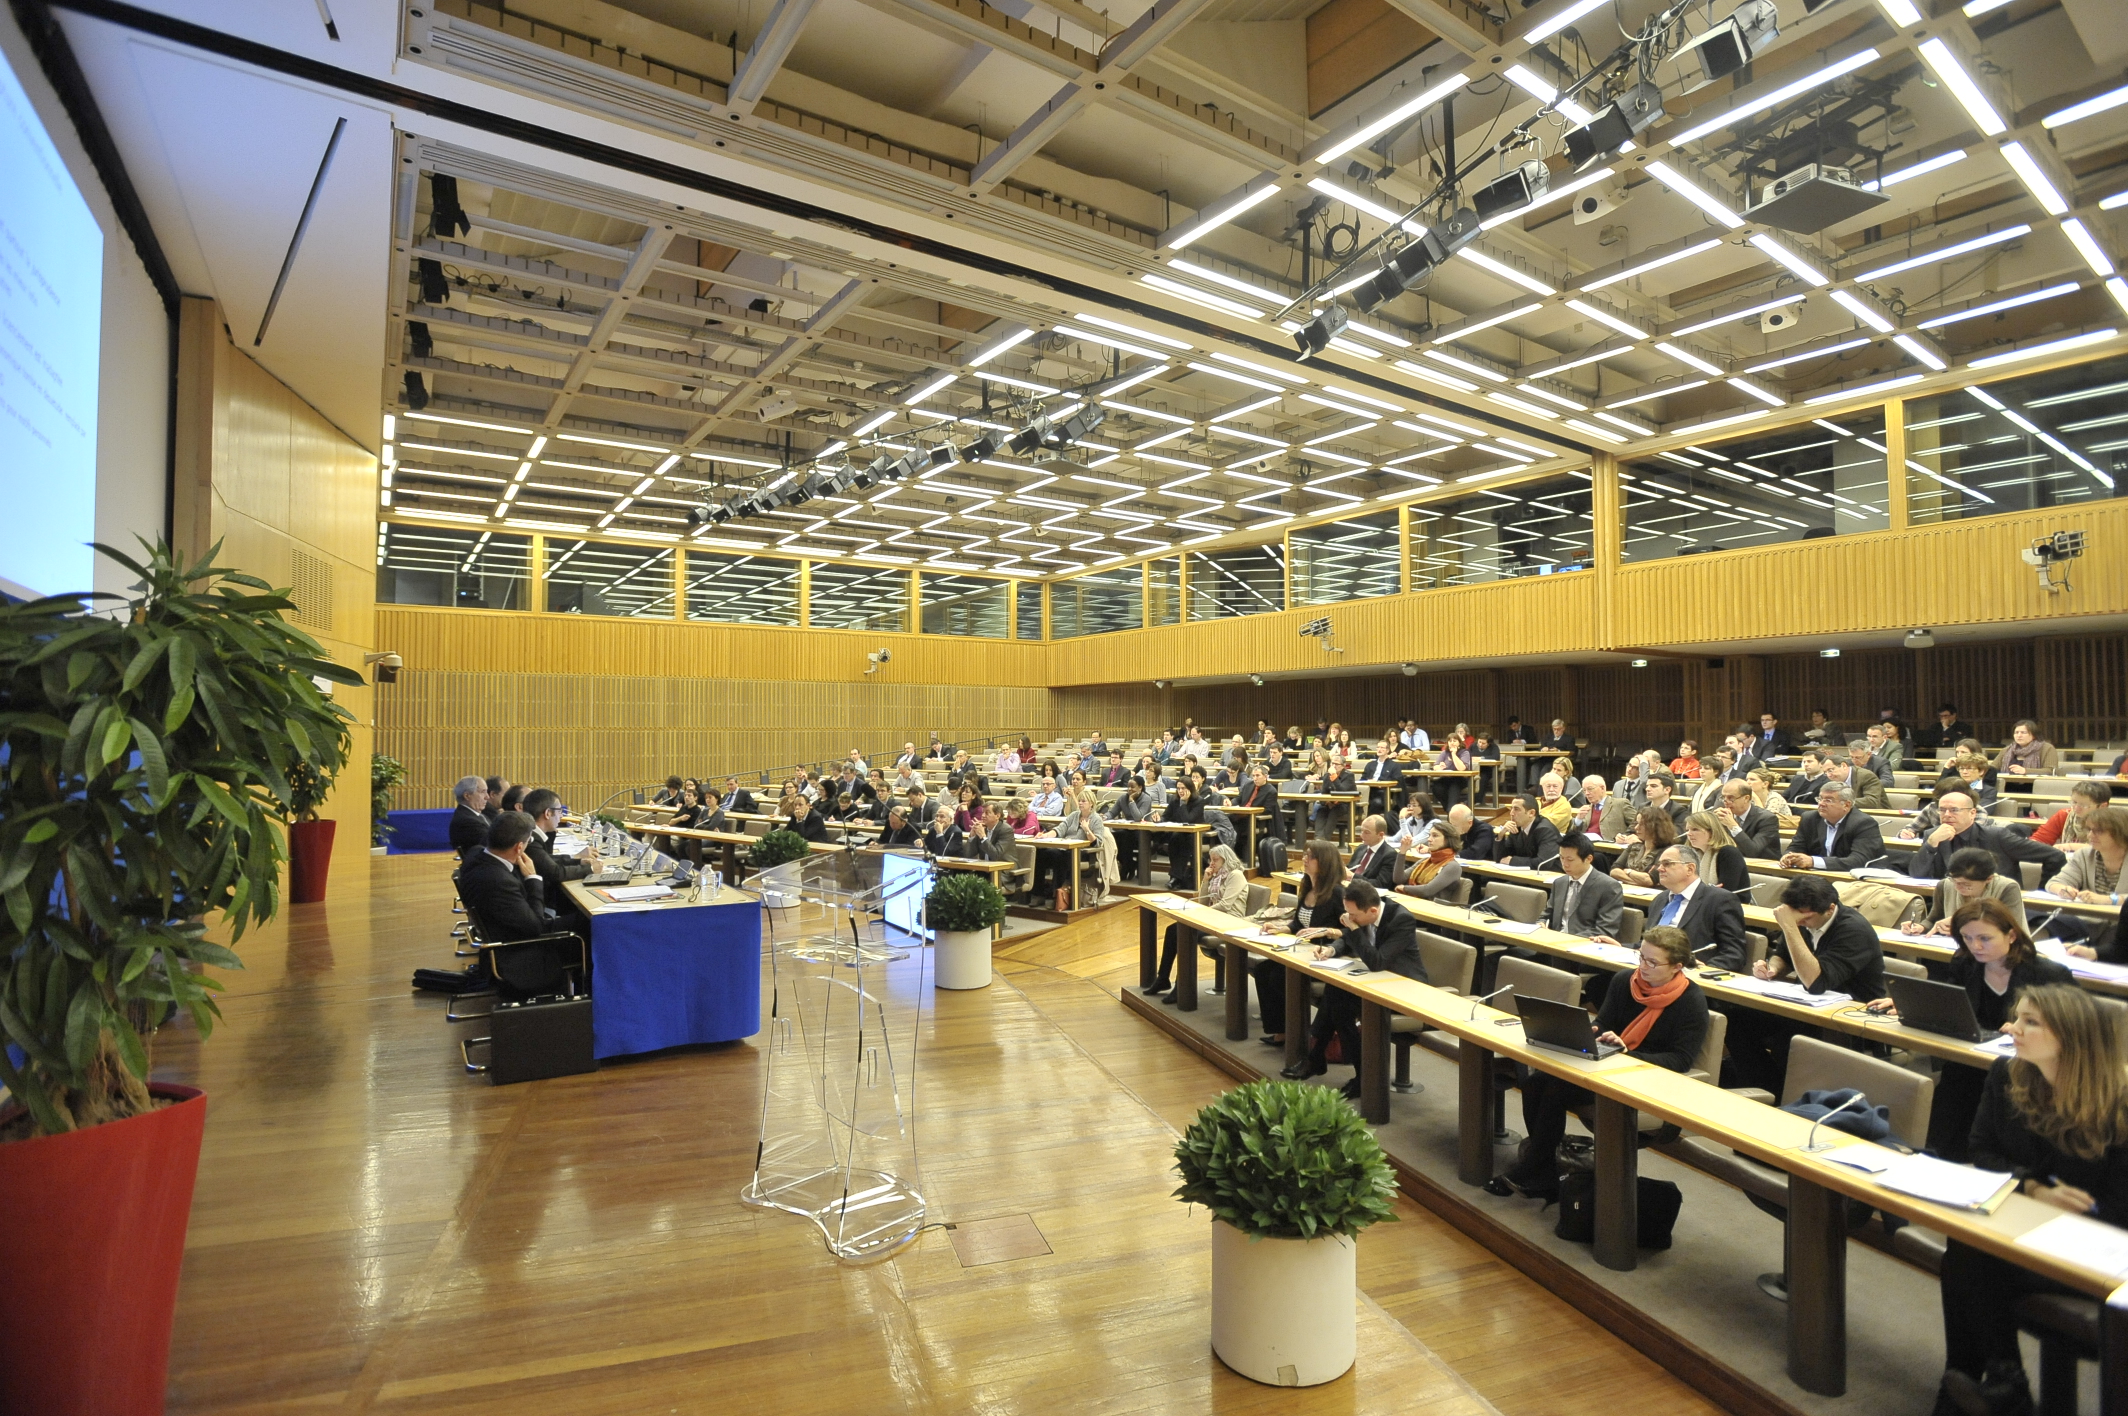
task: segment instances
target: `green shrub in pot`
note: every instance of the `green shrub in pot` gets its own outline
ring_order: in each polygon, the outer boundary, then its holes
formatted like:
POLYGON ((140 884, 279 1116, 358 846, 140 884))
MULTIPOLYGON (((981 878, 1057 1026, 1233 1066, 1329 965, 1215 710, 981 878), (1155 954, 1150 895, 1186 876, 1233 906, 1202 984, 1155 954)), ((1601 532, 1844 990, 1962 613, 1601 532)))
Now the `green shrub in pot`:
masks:
POLYGON ((770 869, 805 857, 809 852, 809 846, 804 837, 788 829, 775 829, 767 832, 749 848, 748 858, 751 867, 757 871, 770 869))
POLYGON ((926 905, 926 921, 933 930, 958 933, 989 931, 1005 917, 1007 905, 1004 895, 985 876, 973 872, 949 869, 940 871, 933 883, 926 905))
POLYGON ((1335 1089, 1267 1079, 1235 1088, 1201 1109, 1175 1149, 1176 1167, 1183 1181, 1173 1197, 1209 1209, 1215 1218, 1254 1238, 1312 1239, 1326 1235, 1355 1236, 1372 1223, 1396 1219, 1390 1200, 1398 1185, 1372 1129, 1335 1089))

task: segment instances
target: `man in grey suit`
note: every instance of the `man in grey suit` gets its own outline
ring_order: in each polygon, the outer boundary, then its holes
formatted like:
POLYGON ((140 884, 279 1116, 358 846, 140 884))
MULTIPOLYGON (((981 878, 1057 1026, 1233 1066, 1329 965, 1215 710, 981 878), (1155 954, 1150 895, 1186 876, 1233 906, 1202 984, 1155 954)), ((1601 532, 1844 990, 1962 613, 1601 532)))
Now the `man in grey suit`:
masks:
POLYGON ((1756 805, 1749 785, 1740 779, 1722 783, 1721 802, 1718 814, 1746 859, 1775 860, 1781 853, 1779 820, 1769 811, 1756 805))
POLYGON ((1584 938, 1614 937, 1623 926, 1623 887, 1604 873, 1593 870, 1594 847, 1586 836, 1576 831, 1562 839, 1558 848, 1558 862, 1562 877, 1551 882, 1546 920, 1546 927, 1584 938))
MULTIPOLYGON (((1741 901, 1730 892, 1699 878, 1699 852, 1680 842, 1662 851, 1654 873, 1664 892, 1648 906, 1646 925, 1671 925, 1683 929, 1700 963, 1735 971, 1744 971, 1748 951, 1741 901)), ((1607 938, 1599 942, 1616 943, 1616 939, 1607 938)))

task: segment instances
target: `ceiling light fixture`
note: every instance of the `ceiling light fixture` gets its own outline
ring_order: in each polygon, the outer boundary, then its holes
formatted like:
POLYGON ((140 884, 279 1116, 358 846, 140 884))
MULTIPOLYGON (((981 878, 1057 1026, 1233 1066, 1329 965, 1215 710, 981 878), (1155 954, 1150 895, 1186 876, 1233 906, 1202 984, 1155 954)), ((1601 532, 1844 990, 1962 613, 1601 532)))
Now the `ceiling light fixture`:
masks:
POLYGON ((1237 301, 1194 288, 1161 275, 1148 273, 1140 276, 1141 282, 1172 295, 1215 310, 1249 319, 1261 319, 1264 313, 1263 309, 1246 306, 1237 301))
POLYGON ((1482 253, 1473 246, 1466 246, 1457 253, 1462 258, 1493 274, 1523 286, 1538 294, 1548 296, 1556 293, 1555 288, 1536 278, 1482 253))
POLYGON ((1722 376, 1722 371, 1718 366, 1695 355, 1670 342, 1658 341, 1654 347, 1659 351, 1671 358, 1703 373, 1715 376, 1722 376))
POLYGON ((1952 165, 1970 155, 1966 149, 1958 149, 1909 166, 1898 171, 1861 184, 1864 190, 1877 191, 1952 165))
POLYGON ((1947 368, 1946 362, 1925 344, 1905 334, 1894 334, 1893 342, 1915 360, 1933 371, 1942 371, 1947 368))
POLYGON ((2039 204, 2049 215, 2060 217, 2068 212, 2070 206, 2037 161, 2021 142, 2011 141, 2000 145, 2002 155, 2039 204))
POLYGON ((1744 379, 1736 377, 1728 377, 1725 381, 1734 387, 1774 407, 1785 406, 1786 400, 1775 394, 1744 379))
POLYGON ((1153 333, 1114 321, 1099 315, 1081 311, 1076 316, 1079 321, 1177 350, 1188 351, 1194 347, 1185 342, 1163 334, 1153 333))
MULTIPOLYGON (((1829 284, 1829 278, 1783 244, 1764 233, 1755 233, 1749 239, 1751 244, 1783 265, 1799 277, 1817 287, 1829 284)), ((1776 308, 1770 305, 1760 308, 1776 308)))
POLYGON ((1598 307, 1578 299, 1568 299, 1565 304, 1578 312, 1636 340, 1643 340, 1649 337, 1648 332, 1598 307))
POLYGON ((1394 225, 1403 220, 1402 215, 1326 179, 1316 178, 1308 183, 1309 187, 1318 192, 1387 224, 1394 225))
POLYGON ((1912 374, 1856 386, 1813 397, 1806 400, 1806 405, 1815 405, 1847 400, 1868 395, 1872 395, 1920 382, 1926 376, 1922 374, 1912 374))
POLYGON ((1730 311, 1669 332, 1672 338, 1680 338, 1724 324, 1744 320, 1771 310, 1797 305, 1805 301, 1808 297, 1798 294, 1791 294, 1750 306, 1730 311))
POLYGON ((1741 226, 1744 222, 1728 205, 1660 161, 1647 163, 1647 170, 1672 191, 1685 198, 1724 226, 1733 229, 1741 226))
POLYGON ((1717 236, 1668 254, 1655 257, 1584 284, 1582 290, 1593 291, 1723 245, 1723 240, 1717 236))
MULTIPOLYGON (((1466 86, 1470 82, 1466 75, 1456 74, 1421 93, 1409 101, 1395 107, 1314 155, 1313 160, 1319 164, 1326 164, 1369 141, 1380 134, 1400 125, 1432 104, 1466 86)), ((1605 0, 1579 0, 1584 8, 1592 8, 1605 0)))
POLYGON ((1752 101, 1749 106, 1733 109, 1686 130, 1670 140, 1672 147, 1680 147, 1720 129, 1740 123, 1791 99, 1816 90, 1838 77, 1875 61, 1881 56, 1876 48, 1867 48, 1752 101))
POLYGON ((1830 293, 1832 299, 1850 312, 1857 320, 1880 333, 1889 333, 1893 327, 1892 323, 1859 297, 1844 289, 1834 289, 1830 293))
POLYGON ((1432 342, 1438 345, 1454 339, 1460 339, 1506 322, 1532 314, 1543 308, 1541 302, 1532 302, 1485 319, 1460 326, 1453 331, 1436 337, 1432 342))
POLYGON ((2021 295, 2006 298, 1966 310, 1922 321, 1917 325, 1918 329, 1927 330, 1983 316, 2077 291, 2082 287, 2075 281, 2067 281, 2021 295))
POLYGON ((2119 330, 2109 328, 2025 348, 1992 355, 1970 361, 1967 367, 1973 369, 1988 368, 2048 355, 2107 341, 2115 337, 2119 330))
POLYGON ((1855 278, 1858 283, 1864 283, 1921 266, 1942 262, 1966 253, 2019 238, 2030 233, 2032 229, 2028 223, 2016 225, 1937 249, 1863 273, 1855 278))
POLYGON ((1274 176, 1263 173, 1241 195, 1203 216, 1168 245, 1173 249, 1183 249, 1202 236, 1242 215, 1278 193, 1281 189, 1274 176))
POLYGON ((2042 119, 2043 128, 2051 130, 2110 110, 2128 103, 2128 86, 2123 86, 2080 102, 2042 119))
POLYGON ((2116 273, 2118 266, 2080 219, 2071 218, 2061 221, 2061 230, 2095 274, 2102 277, 2110 277, 2116 273))
POLYGON ((1613 167, 1605 166, 1579 175, 1571 182, 1549 188, 1546 193, 1525 207, 1501 213, 1481 222, 1480 230, 1489 230, 1613 176, 1615 171, 1613 167))
POLYGON ((1765 372, 1796 363, 1828 356, 1838 352, 1874 343, 1872 338, 1865 336, 1842 341, 1828 346, 1818 347, 1747 367, 1744 372, 1749 373, 1765 372))
POLYGON ((955 373, 947 373, 920 387, 903 399, 904 405, 912 406, 925 401, 954 382, 957 376, 955 373))
POLYGON ((1966 72, 1942 38, 1928 38, 1918 48, 1923 59, 1966 110, 1984 135, 1992 137, 2005 132, 2008 126, 1978 85, 1966 72))
POLYGON ((1037 332, 1033 327, 1019 326, 987 342, 980 350, 967 360, 967 367, 974 368, 979 367, 1030 338, 1037 332))
POLYGON ((1539 22, 1522 36, 1524 45, 1533 45, 1565 28, 1576 20, 1605 4, 1609 0, 1572 0, 1563 9, 1539 22))

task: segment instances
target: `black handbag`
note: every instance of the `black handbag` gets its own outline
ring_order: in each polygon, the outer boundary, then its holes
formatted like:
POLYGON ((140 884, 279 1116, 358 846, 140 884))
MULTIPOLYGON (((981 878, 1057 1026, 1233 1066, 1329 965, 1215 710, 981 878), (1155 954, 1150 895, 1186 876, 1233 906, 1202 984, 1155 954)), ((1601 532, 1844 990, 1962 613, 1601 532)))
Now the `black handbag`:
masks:
MULTIPOLYGON (((1682 1191, 1672 1182, 1639 1176, 1636 1199, 1636 1242, 1639 1249, 1666 1250, 1672 1246, 1674 1226, 1681 1211, 1682 1191)), ((1562 1175, 1559 1187, 1560 1215, 1555 1226, 1556 1237, 1574 1242, 1593 1243, 1595 1224, 1595 1179, 1592 1171, 1572 1171, 1562 1175)))

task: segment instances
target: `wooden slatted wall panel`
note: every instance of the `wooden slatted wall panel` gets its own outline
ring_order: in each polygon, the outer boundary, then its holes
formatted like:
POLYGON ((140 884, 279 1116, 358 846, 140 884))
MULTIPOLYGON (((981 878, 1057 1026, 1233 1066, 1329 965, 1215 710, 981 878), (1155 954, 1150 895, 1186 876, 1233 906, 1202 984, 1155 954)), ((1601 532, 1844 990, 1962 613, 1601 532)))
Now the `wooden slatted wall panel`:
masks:
POLYGON ((1757 550, 1716 553, 1620 567, 1615 581, 1617 635, 1626 645, 1702 643, 1716 626, 1721 637, 1739 639, 2038 619, 2071 621, 2081 615, 2122 613, 2128 601, 2128 503, 2101 502, 2075 508, 1892 532, 1852 535, 1757 550), (2063 528, 2089 531, 2090 551, 2073 566, 2074 592, 2049 596, 2018 557, 2034 538, 2063 528))
POLYGON ((2076 638, 2048 638, 2034 642, 2035 714, 2056 744, 2069 746, 2081 739, 2111 742, 2128 740, 2128 636, 2113 635, 2076 638))
POLYGON ((1652 746, 1667 753, 1684 734, 1682 669, 1675 661, 1653 661, 1644 669, 1607 665, 1579 669, 1579 719, 1571 724, 1578 735, 1621 752, 1652 746))
POLYGON ((1220 675, 1243 672, 1316 674, 1329 666, 1348 671, 1361 665, 1487 659, 1510 655, 1583 651, 1590 648, 1594 608, 1594 573, 1576 573, 1301 608, 1277 613, 1057 641, 1050 646, 1049 681, 1054 686, 1220 675), (1336 645, 1346 652, 1333 656, 1297 632, 1303 623, 1326 614, 1333 618, 1336 645))

